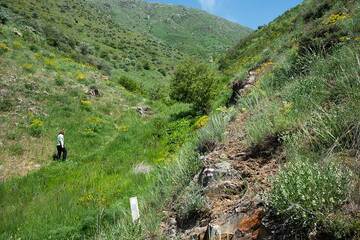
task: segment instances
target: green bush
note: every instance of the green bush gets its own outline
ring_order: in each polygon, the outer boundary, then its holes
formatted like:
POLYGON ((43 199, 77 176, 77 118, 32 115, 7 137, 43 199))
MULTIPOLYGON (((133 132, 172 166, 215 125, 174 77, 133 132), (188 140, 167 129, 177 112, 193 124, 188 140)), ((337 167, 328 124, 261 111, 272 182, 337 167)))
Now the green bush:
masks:
POLYGON ((273 184, 273 188, 270 197, 270 202, 279 212, 287 215, 294 219, 300 219, 308 220, 316 217, 320 217, 324 216, 343 204, 347 196, 347 190, 349 186, 349 173, 332 163, 326 163, 322 165, 302 159, 289 162, 280 172, 277 176, 273 184))
POLYGON ((168 92, 166 88, 163 86, 159 84, 153 84, 153 85, 148 91, 149 98, 152 100, 160 100, 164 99, 168 96, 168 92))
POLYGON ((305 22, 307 23, 316 19, 323 17, 325 13, 331 9, 331 5, 330 1, 320 1, 320 3, 313 2, 317 5, 316 6, 311 8, 309 7, 307 11, 302 14, 302 16, 305 22))
POLYGON ((44 123, 41 119, 35 118, 34 117, 31 121, 29 126, 30 134, 35 137, 39 137, 42 133, 43 131, 44 123))
POLYGON ((2 24, 6 24, 10 19, 9 13, 7 9, 2 7, 1 5, 0 8, 0 23, 2 24))
POLYGON ((0 111, 6 112, 11 110, 12 109, 14 105, 14 101, 12 99, 8 98, 4 97, 6 98, 0 98, 0 111))
POLYGON ((117 83, 118 83, 124 87, 126 89, 131 92, 140 93, 142 92, 142 88, 141 88, 140 84, 139 84, 135 81, 129 77, 127 76, 121 76, 117 78, 116 79, 117 83))
POLYGON ((81 101, 80 99, 80 104, 81 108, 87 111, 91 111, 92 109, 92 102, 90 100, 86 99, 82 99, 81 101))
POLYGON ((300 36, 299 43, 299 56, 305 56, 310 53, 314 54, 325 54, 330 53, 335 46, 341 42, 341 38, 345 37, 349 34, 340 27, 341 26, 335 25, 325 25, 319 24, 315 26, 311 30, 306 33, 305 32, 301 38, 300 36))
POLYGON ((58 86, 63 86, 65 82, 64 79, 59 76, 58 75, 55 79, 55 84, 58 86))
POLYGON ((93 137, 97 135, 96 134, 100 133, 100 132, 103 128, 105 123, 101 118, 97 117, 91 117, 86 120, 85 125, 86 125, 84 131, 83 129, 82 135, 89 137, 93 137))
POLYGON ((9 51, 10 49, 7 45, 6 43, 0 42, 0 54, 4 54, 4 53, 9 51))
POLYGON ((191 125, 189 120, 185 119, 180 119, 180 120, 168 123, 165 128, 166 134, 163 140, 168 148, 169 153, 175 153, 175 152, 185 141, 189 139, 190 135, 189 133, 190 125, 191 125))
POLYGON ((210 109, 210 102, 215 93, 218 83, 217 77, 215 73, 207 64, 201 63, 193 59, 188 59, 178 65, 175 72, 175 76, 171 82, 171 90, 170 94, 171 98, 175 100, 193 104, 194 110, 195 110, 201 113, 207 113, 210 109))

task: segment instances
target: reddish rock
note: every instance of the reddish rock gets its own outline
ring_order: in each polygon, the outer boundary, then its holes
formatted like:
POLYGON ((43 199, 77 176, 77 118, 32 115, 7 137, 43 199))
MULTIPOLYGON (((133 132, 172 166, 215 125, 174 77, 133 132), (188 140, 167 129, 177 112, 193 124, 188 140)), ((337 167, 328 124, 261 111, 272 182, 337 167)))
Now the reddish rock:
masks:
POLYGON ((249 232, 251 230, 255 229, 261 225, 261 222, 264 215, 264 210, 260 208, 260 209, 255 210, 255 212, 250 216, 245 216, 241 221, 239 225, 239 230, 240 230, 245 233, 245 232, 249 232))

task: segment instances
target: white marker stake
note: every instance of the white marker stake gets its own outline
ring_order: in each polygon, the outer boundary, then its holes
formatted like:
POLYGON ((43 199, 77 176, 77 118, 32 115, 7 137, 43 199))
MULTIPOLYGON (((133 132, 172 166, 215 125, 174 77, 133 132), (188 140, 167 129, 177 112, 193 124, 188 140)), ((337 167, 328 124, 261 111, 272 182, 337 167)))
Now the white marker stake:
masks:
POLYGON ((140 215, 138 206, 138 202, 137 197, 133 197, 131 198, 130 199, 130 203, 132 218, 133 223, 137 223, 139 221, 140 215))

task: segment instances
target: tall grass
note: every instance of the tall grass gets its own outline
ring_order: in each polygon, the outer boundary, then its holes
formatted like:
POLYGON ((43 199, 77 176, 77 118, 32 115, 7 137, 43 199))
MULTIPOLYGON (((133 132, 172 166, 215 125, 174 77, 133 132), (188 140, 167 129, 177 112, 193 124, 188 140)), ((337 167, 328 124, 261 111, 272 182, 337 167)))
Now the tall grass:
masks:
POLYGON ((158 239, 166 239, 159 230, 159 227, 163 217, 161 210, 170 203, 173 196, 177 196, 185 191, 190 199, 186 198, 183 202, 179 202, 177 206, 185 219, 192 211, 202 210, 205 203, 199 194, 199 190, 194 187, 187 187, 195 174, 201 167, 198 150, 202 143, 201 139, 204 140, 214 139, 215 135, 218 144, 222 138, 226 124, 230 121, 234 113, 231 109, 230 112, 226 113, 217 114, 211 117, 208 125, 198 131, 197 135, 183 146, 171 164, 158 168, 154 174, 155 183, 142 193, 140 200, 140 211, 142 216, 139 224, 135 225, 130 222, 130 213, 127 205, 122 209, 126 209, 115 225, 110 225, 103 227, 96 236, 96 239, 143 239, 147 237, 152 237, 158 239))
POLYGON ((240 103, 240 107, 250 112, 250 117, 246 124, 249 142, 254 144, 259 142, 267 136, 276 134, 282 137, 288 162, 274 181, 274 186, 269 199, 269 203, 282 213, 310 225, 321 222, 333 231, 342 231, 341 238, 356 228, 356 220, 350 221, 348 225, 330 224, 329 215, 334 214, 339 215, 338 208, 350 200, 355 207, 358 202, 354 186, 358 186, 359 176, 355 166, 358 158, 359 140, 359 127, 358 120, 360 116, 359 100, 360 84, 360 77, 359 47, 351 43, 333 50, 332 54, 324 55, 311 55, 301 63, 306 65, 307 72, 303 73, 291 72, 291 67, 284 71, 278 71, 263 77, 253 92, 243 98, 240 103), (280 77, 281 85, 271 84, 280 77))

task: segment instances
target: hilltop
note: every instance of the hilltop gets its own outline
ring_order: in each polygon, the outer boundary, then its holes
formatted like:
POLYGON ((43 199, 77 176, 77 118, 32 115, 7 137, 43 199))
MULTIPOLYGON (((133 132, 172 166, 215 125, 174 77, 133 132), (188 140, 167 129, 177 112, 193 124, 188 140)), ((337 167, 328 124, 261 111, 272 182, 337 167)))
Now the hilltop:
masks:
POLYGON ((102 1, 92 0, 109 11, 119 25, 123 26, 136 31, 151 35, 163 41, 184 53, 206 57, 216 56, 235 44, 240 39, 248 35, 252 30, 234 23, 199 10, 189 8, 181 6, 167 4, 149 3, 142 0, 110 0, 102 1))

